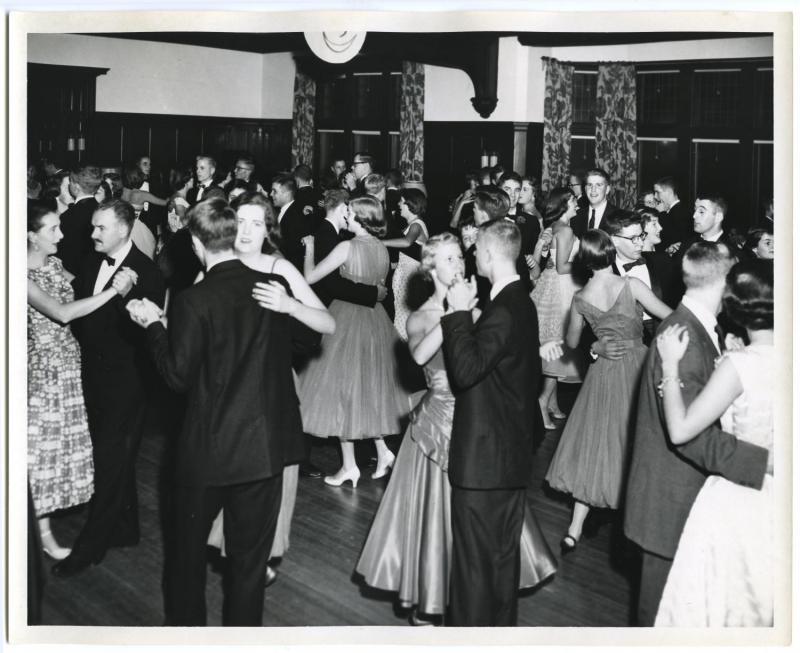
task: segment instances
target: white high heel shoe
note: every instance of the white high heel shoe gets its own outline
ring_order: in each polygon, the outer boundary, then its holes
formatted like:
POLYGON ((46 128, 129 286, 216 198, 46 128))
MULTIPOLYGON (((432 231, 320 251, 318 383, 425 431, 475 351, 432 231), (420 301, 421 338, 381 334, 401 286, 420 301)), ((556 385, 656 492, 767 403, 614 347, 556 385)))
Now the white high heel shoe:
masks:
POLYGON ((334 486, 340 486, 348 480, 351 482, 354 489, 357 487, 357 484, 360 477, 359 467, 355 466, 347 471, 343 468, 338 471, 335 475, 324 477, 324 482, 329 485, 334 486))
POLYGON ((389 451, 389 457, 383 459, 379 459, 378 462, 377 467, 375 472, 371 474, 371 479, 379 479, 387 475, 390 470, 393 466, 395 462, 395 456, 389 451))

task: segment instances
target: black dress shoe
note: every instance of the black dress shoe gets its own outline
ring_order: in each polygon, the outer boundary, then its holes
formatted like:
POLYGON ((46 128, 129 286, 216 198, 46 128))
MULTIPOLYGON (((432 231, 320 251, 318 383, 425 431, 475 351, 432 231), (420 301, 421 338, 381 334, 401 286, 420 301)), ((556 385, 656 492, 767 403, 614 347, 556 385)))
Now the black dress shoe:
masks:
POLYGON ((278 576, 278 572, 273 568, 268 565, 266 569, 265 582, 265 588, 270 587, 276 581, 278 576))
POLYGON ((299 465, 299 471, 302 476, 313 478, 320 478, 322 475, 322 471, 310 462, 304 462, 299 465))
POLYGON ((93 563, 89 559, 71 554, 66 558, 58 562, 51 567, 51 574, 59 578, 66 578, 74 576, 80 573, 89 567, 93 563))

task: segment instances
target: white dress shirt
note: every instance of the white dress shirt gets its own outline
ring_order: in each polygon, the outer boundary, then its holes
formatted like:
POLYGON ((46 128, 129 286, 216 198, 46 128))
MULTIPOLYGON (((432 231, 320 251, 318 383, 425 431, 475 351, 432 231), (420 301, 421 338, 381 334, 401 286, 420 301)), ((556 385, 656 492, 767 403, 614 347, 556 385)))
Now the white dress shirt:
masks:
POLYGON ((133 242, 129 239, 115 254, 109 256, 116 261, 113 267, 104 259, 100 267, 93 291, 93 296, 101 293, 106 285, 120 267, 123 261, 127 256, 131 250, 133 242))
POLYGON ((605 200, 597 207, 588 206, 588 212, 587 229, 598 229, 607 206, 607 200, 605 200), (594 223, 592 220, 592 211, 596 212, 595 213, 594 223))
MULTIPOLYGON (((290 205, 295 201, 293 200, 292 200, 280 208, 280 209, 277 220, 279 220, 278 221, 279 226, 281 222, 285 213, 288 209, 290 205)), ((337 232, 338 234, 338 229, 337 232)))

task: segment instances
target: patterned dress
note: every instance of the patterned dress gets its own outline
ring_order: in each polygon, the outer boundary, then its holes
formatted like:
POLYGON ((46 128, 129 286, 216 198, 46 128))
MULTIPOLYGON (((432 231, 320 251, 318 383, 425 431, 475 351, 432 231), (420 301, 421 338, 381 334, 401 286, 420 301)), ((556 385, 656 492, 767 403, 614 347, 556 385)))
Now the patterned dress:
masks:
POLYGON ((412 246, 405 250, 399 250, 398 263, 392 278, 392 288, 394 296, 394 308, 395 312, 394 321, 395 328, 403 341, 407 342, 408 338, 406 324, 410 314, 414 309, 408 304, 408 293, 409 283, 412 277, 417 271, 420 265, 422 238, 428 239, 428 231, 426 225, 421 219, 417 218, 410 223, 402 235, 407 235, 413 224, 418 224, 422 231, 422 235, 412 246))
MULTIPOLYGON (((92 449, 82 391, 79 347, 68 326, 59 324, 28 305, 27 313, 28 329, 28 477, 37 516, 84 503, 90 499, 93 491, 93 468, 92 449)), ((43 267, 28 271, 28 278, 49 295, 61 303, 74 301, 73 290, 65 275, 61 260, 50 256, 43 267)))
MULTIPOLYGON (((774 610, 775 556, 780 540, 776 540, 774 527, 775 501, 772 475, 766 475, 761 490, 735 484, 719 476, 713 475, 708 477, 696 498, 686 522, 664 590, 655 622, 655 626, 703 627, 767 627, 773 625, 774 610)), ((743 350, 726 354, 737 371, 743 390, 719 420, 722 428, 742 440, 767 448, 773 445, 773 413, 776 361, 773 345, 751 345, 743 350)))

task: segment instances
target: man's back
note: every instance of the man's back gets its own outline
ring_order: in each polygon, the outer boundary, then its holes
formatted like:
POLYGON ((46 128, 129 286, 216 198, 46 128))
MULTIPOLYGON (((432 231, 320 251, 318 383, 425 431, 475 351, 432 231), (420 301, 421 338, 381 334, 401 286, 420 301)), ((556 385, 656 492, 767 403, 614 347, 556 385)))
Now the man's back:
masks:
POLYGON ((303 455, 301 425, 291 368, 292 340, 297 331, 303 331, 310 347, 317 338, 287 315, 262 309, 250 295, 255 282, 274 280, 286 284, 282 277, 253 271, 236 259, 214 265, 204 280, 177 296, 170 312, 169 347, 164 332, 157 326, 147 329, 157 366, 172 389, 187 393, 187 413, 177 449, 177 478, 186 484, 213 485, 233 484, 265 478, 280 472, 285 464, 301 459, 303 455))
POLYGON ((91 219, 98 206, 97 201, 92 197, 84 198, 70 206, 61 216, 61 228, 64 238, 59 242, 57 256, 61 259, 66 269, 74 275, 78 274, 86 258, 93 250, 91 235, 92 231, 91 219))

